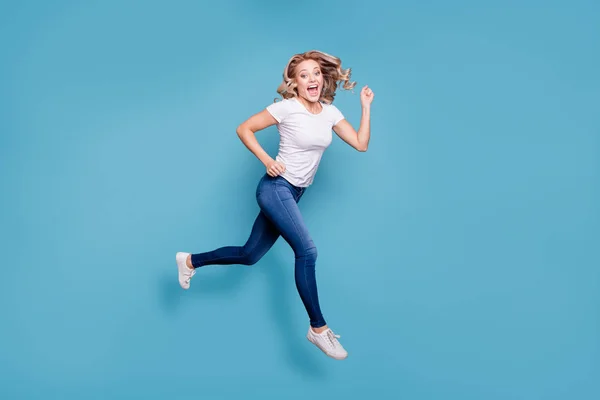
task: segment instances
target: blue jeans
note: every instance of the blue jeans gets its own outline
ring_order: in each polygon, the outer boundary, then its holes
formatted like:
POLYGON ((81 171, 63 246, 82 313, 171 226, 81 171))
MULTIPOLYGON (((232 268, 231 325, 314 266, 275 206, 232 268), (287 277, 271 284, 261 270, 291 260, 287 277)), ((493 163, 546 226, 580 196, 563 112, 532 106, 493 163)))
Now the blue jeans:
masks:
POLYGON ((191 259, 192 265, 196 268, 208 265, 252 265, 258 262, 274 244, 281 235, 295 252, 295 281, 298 292, 308 314, 311 326, 316 328, 327 325, 320 309, 315 274, 315 267, 317 256, 317 250, 305 224, 297 204, 307 188, 294 186, 282 177, 271 177, 265 174, 261 179, 256 190, 256 196, 260 211, 254 222, 249 238, 243 246, 231 246, 221 247, 208 252, 192 254, 191 259))

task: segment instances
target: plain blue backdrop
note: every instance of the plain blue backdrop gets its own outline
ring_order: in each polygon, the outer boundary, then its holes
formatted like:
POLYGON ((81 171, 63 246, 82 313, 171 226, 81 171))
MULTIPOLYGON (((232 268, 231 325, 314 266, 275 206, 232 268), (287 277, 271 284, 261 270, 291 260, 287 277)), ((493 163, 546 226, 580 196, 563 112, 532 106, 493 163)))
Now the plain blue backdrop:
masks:
MULTIPOLYGON (((600 38, 598 1, 397 1, 171 1, 133 1, 2 2, 0 9, 0 162, 2 183, 0 309, 0 397, 4 399, 305 399, 314 397, 336 399, 600 399, 600 112, 600 38), (258 210, 253 193, 264 168, 235 136, 236 125, 273 102, 285 63, 292 54, 316 48, 339 56, 360 87, 368 84, 374 91, 371 147, 359 154, 336 137, 300 206, 319 250, 317 273, 323 312, 351 355, 342 363, 328 358, 305 339, 308 320, 293 283, 293 252, 282 240, 255 266, 206 267, 197 273, 188 292, 179 289, 174 258, 176 251, 201 252, 225 245, 243 245, 258 210)), ((339 92, 335 103, 356 127, 360 118, 359 93, 339 92)), ((276 155, 278 136, 274 126, 258 135, 267 152, 276 155)))

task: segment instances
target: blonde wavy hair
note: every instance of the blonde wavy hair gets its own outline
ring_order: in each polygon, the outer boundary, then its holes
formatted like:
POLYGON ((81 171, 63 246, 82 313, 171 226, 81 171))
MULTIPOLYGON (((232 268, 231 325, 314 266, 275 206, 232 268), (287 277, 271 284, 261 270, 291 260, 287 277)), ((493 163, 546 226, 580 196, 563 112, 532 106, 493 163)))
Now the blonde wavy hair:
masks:
POLYGON ((329 104, 333 102, 337 89, 341 87, 342 89, 349 90, 355 88, 356 82, 350 81, 351 75, 351 68, 342 69, 342 64, 340 58, 331 55, 317 50, 313 50, 293 55, 289 60, 283 72, 283 80, 276 91, 285 99, 293 98, 298 96, 296 80, 296 69, 299 64, 306 60, 314 60, 319 64, 323 78, 323 87, 319 101, 329 104))

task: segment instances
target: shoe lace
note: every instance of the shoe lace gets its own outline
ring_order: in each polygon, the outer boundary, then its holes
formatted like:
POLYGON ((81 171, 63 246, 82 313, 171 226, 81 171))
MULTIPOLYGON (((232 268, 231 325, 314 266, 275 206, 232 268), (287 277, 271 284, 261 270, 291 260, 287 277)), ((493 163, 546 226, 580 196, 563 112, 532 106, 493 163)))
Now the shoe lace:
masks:
POLYGON ((326 336, 328 343, 330 346, 335 348, 338 344, 339 343, 337 339, 340 338, 341 338, 341 336, 333 333, 333 331, 329 330, 328 329, 326 336))
POLYGON ((195 270, 191 270, 190 272, 189 270, 189 274, 186 274, 186 278, 185 281, 186 283, 190 283, 191 279, 195 274, 196 272, 195 270))

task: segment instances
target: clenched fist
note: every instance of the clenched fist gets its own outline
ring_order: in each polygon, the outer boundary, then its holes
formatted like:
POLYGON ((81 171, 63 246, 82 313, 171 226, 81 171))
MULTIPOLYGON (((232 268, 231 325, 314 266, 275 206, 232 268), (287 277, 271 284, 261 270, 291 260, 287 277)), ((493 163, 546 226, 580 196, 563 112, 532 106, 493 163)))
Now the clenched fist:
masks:
POLYGON ((364 86, 361 91, 360 95, 361 103, 363 107, 369 107, 373 101, 374 95, 373 91, 367 86, 364 86))
POLYGON ((267 174, 272 177, 274 177, 278 176, 284 172, 285 172, 285 166, 281 163, 277 161, 274 160, 268 164, 267 167, 267 174))

